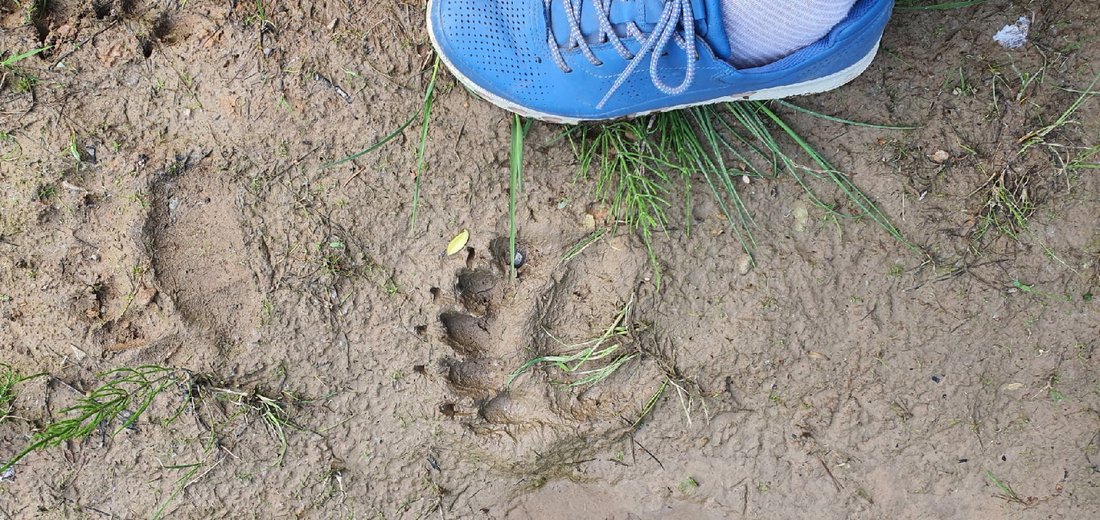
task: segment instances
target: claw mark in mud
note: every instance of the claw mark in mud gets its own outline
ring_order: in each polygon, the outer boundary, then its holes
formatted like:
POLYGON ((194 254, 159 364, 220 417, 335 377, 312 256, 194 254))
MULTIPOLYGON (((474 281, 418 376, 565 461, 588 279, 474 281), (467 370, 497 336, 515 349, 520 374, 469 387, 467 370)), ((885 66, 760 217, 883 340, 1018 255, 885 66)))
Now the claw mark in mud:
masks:
MULTIPOLYGON (((498 432, 515 441, 529 453, 626 430, 630 423, 622 418, 636 416, 663 377, 659 367, 645 360, 630 363, 597 386, 573 388, 559 383, 564 376, 553 368, 532 370, 506 386, 508 379, 526 360, 550 354, 559 354, 571 347, 554 338, 591 338, 638 288, 646 271, 645 258, 623 243, 587 254, 565 265, 530 242, 521 242, 516 253, 525 257, 517 279, 509 280, 508 241, 500 237, 490 242, 486 259, 475 251, 455 276, 453 306, 438 314, 445 340, 455 355, 445 360, 441 370, 450 394, 440 403, 439 412, 444 417, 459 420, 486 440, 498 432)), ((447 300, 433 291, 433 301, 447 300)), ((637 337, 623 341, 640 341, 637 337)))

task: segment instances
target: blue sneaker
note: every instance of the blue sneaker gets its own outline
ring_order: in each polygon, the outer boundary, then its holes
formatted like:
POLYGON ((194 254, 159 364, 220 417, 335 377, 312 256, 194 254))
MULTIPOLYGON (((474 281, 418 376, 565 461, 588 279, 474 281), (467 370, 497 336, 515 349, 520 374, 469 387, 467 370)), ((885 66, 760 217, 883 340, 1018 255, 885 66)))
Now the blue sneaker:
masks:
POLYGON ((847 17, 820 40, 784 58, 760 67, 739 70, 724 60, 731 53, 720 11, 720 0, 429 0, 427 18, 429 35, 442 61, 464 85, 491 103, 524 116, 557 123, 573 123, 633 116, 725 101, 773 99, 828 91, 851 81, 870 65, 893 7, 893 0, 858 0, 847 17))

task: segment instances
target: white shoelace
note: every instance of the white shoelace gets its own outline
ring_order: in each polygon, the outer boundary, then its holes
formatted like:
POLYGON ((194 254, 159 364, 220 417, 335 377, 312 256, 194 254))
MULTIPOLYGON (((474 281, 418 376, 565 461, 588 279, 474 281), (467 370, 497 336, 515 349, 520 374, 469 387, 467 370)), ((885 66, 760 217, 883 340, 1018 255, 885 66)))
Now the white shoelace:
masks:
MULTIPOLYGON (((596 106, 601 109, 634 71, 648 53, 650 58, 649 72, 652 83, 660 91, 669 95, 677 95, 687 90, 695 78, 698 53, 695 42, 694 16, 690 0, 666 0, 660 18, 651 32, 647 35, 632 21, 625 25, 629 36, 643 43, 637 54, 630 53, 612 26, 609 14, 611 0, 560 0, 566 13, 570 34, 565 46, 559 47, 552 30, 548 28, 547 41, 552 59, 563 72, 573 72, 562 56, 562 50, 579 49, 591 64, 598 66, 603 64, 595 55, 580 29, 579 9, 581 2, 589 1, 595 9, 599 28, 596 41, 601 44, 609 42, 619 55, 630 62, 596 106), (687 64, 684 78, 679 85, 669 86, 660 79, 658 73, 658 61, 671 40, 687 52, 687 64), (682 26, 684 34, 680 34, 678 25, 682 26)), ((553 0, 543 0, 548 19, 553 0)))

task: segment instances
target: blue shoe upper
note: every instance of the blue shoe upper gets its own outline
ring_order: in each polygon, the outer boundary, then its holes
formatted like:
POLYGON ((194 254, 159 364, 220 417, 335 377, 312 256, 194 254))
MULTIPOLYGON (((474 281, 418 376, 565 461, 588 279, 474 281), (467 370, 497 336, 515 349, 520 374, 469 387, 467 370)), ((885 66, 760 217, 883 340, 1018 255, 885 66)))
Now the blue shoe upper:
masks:
POLYGON ((853 65, 873 50, 892 11, 893 0, 858 0, 846 19, 819 41, 767 66, 738 70, 723 59, 730 53, 720 11, 720 0, 430 0, 428 16, 432 39, 448 66, 474 90, 509 108, 567 119, 608 119, 818 79, 853 65))

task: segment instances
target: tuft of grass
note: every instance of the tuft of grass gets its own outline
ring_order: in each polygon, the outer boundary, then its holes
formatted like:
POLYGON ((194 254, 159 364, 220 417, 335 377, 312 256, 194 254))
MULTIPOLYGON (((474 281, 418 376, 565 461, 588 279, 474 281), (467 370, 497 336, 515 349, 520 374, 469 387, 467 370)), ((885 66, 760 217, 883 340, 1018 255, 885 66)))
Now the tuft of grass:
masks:
MULTIPOLYGON (((653 248, 653 237, 669 227, 670 194, 682 183, 685 200, 684 229, 690 234, 691 184, 701 176, 745 253, 751 254, 756 244, 752 231, 754 221, 739 192, 738 185, 757 179, 786 175, 795 180, 817 206, 836 218, 868 218, 901 243, 914 248, 893 224, 888 216, 842 172, 833 165, 765 102, 737 102, 657 114, 633 120, 615 122, 599 127, 574 128, 569 135, 578 159, 578 178, 595 178, 596 197, 609 204, 614 219, 639 234, 649 253, 656 284, 660 286, 660 270, 653 248), (829 204, 818 192, 820 184, 835 189, 842 200, 829 204), (841 210, 842 203, 852 206, 851 210, 841 210)), ((907 130, 915 127, 869 124, 817 113, 786 102, 777 102, 782 106, 835 123, 889 130, 907 130)))
POLYGON ((595 178, 595 194, 598 199, 609 203, 611 212, 616 220, 615 225, 623 224, 640 234, 654 269, 656 283, 660 282, 660 270, 652 245, 653 234, 665 229, 668 224, 666 208, 670 205, 666 198, 672 180, 667 172, 674 169, 675 165, 659 155, 662 151, 649 142, 648 123, 666 116, 655 116, 637 120, 613 122, 601 127, 582 126, 570 130, 569 137, 579 161, 578 178, 595 178))
POLYGON ((26 72, 16 67, 17 63, 48 50, 53 46, 45 46, 40 48, 34 49, 9 56, 0 61, 0 89, 7 84, 7 80, 10 73, 14 77, 13 90, 17 93, 22 93, 31 91, 38 84, 38 78, 32 74, 26 72))
POLYGON ((820 200, 812 188, 802 181, 801 173, 831 182, 845 196, 846 200, 855 205, 856 209, 855 216, 869 218, 896 240, 911 248, 915 247, 905 239, 886 214, 843 173, 834 167, 811 145, 784 121, 764 104, 758 104, 759 108, 773 123, 781 128, 787 137, 794 141, 805 155, 820 169, 817 170, 796 164, 780 148, 774 138, 767 142, 775 155, 781 158, 787 171, 797 180, 814 202, 834 216, 843 217, 854 216, 839 213, 835 206, 827 205, 820 200))
POLYGON ((1068 161, 1063 161, 1064 165, 1064 170, 1074 172, 1081 170, 1096 170, 1100 169, 1100 161, 1097 156, 1100 156, 1100 145, 1095 145, 1090 147, 1087 147, 1070 157, 1068 161))
POLYGON ((995 230, 1014 240, 1018 240, 1020 235, 1028 229, 1028 220, 1037 207, 1031 198, 1028 188, 1030 177, 1005 170, 993 175, 978 191, 988 185, 988 192, 986 202, 979 216, 974 238, 981 241, 990 231, 995 230))
MULTIPOLYGON (((969 196, 984 192, 985 204, 979 213, 973 237, 977 240, 984 238, 993 229, 1014 240, 1019 240, 1020 235, 1029 232, 1029 219, 1038 206, 1031 189, 1032 173, 1017 172, 1008 167, 989 175, 989 178, 969 196)), ((1045 146, 1061 164, 1063 172, 1093 169, 1097 166, 1088 162, 1100 147, 1087 148, 1067 160, 1062 157, 1058 150, 1065 147, 1046 140, 1061 128, 1074 123, 1073 117, 1086 101, 1098 93, 1092 89, 1100 82, 1100 74, 1096 74, 1090 83, 1054 121, 1028 132, 1018 139, 1016 157, 1020 157, 1036 146, 1045 146)))
POLYGON ((239 407, 243 414, 251 414, 261 419, 279 446, 277 458, 273 461, 272 466, 280 466, 284 461, 288 445, 287 434, 288 429, 304 430, 291 420, 289 409, 291 403, 298 400, 285 392, 278 398, 269 397, 256 388, 247 392, 229 388, 220 387, 211 389, 215 397, 239 407))
POLYGON ((1045 139, 1048 135, 1070 123, 1072 117, 1078 110, 1088 99, 1097 94, 1093 89, 1100 80, 1100 73, 1098 73, 1087 87, 1080 94, 1068 108, 1064 111, 1052 122, 1029 132, 1020 138, 1017 143, 1021 146, 1018 153, 1022 154, 1029 148, 1038 144, 1046 143, 1045 139))
MULTIPOLYGON (((0 466, 0 474, 8 470, 20 460, 32 452, 57 446, 65 442, 82 439, 101 429, 113 428, 112 436, 133 425, 156 397, 169 388, 187 381, 191 377, 183 371, 152 365, 146 365, 133 368, 119 368, 102 374, 101 378, 111 378, 108 382, 94 389, 71 406, 60 412, 65 418, 50 423, 32 437, 32 441, 11 459, 0 466)), ((166 422, 171 422, 184 410, 182 404, 166 422)))
POLYGON ((40 373, 28 376, 23 376, 13 367, 4 363, 0 363, 0 422, 12 414, 14 403, 16 396, 16 387, 23 382, 44 375, 40 373))
MULTIPOLYGON (((171 388, 179 389, 184 398, 161 423, 167 425, 174 423, 188 408, 193 409, 210 397, 238 406, 239 412, 230 415, 229 420, 243 415, 258 418, 264 423, 279 444, 278 456, 273 465, 283 463, 287 448, 287 433, 289 429, 305 430, 292 421, 290 407, 294 404, 305 402, 284 391, 279 397, 270 397, 258 389, 247 391, 225 387, 208 376, 198 376, 187 370, 150 365, 131 368, 127 367, 115 369, 98 375, 105 382, 77 400, 73 405, 61 410, 59 419, 53 420, 32 436, 31 441, 11 459, 0 465, 0 473, 7 471, 30 453, 57 446, 66 442, 84 439, 97 432, 113 436, 134 425, 158 397, 171 388)), ((24 377, 10 376, 5 364, 0 369, 0 395, 11 395, 9 381, 20 382, 35 376, 24 377)), ((212 429, 210 434, 215 435, 217 429, 212 429)), ((0 412, 5 409, 0 401, 0 412)))
POLYGON ((635 351, 626 351, 621 340, 631 334, 631 330, 625 323, 633 305, 633 296, 629 301, 621 308, 612 322, 599 336, 576 344, 567 344, 557 338, 552 336, 563 348, 564 353, 533 358, 522 364, 507 380, 506 386, 510 386, 521 374, 538 365, 549 365, 555 367, 571 378, 570 382, 564 384, 570 388, 596 384, 608 378, 628 362, 638 357, 639 353, 635 351))
POLYGON ((1012 486, 996 477, 992 472, 987 470, 985 476, 995 487, 999 489, 1001 493, 994 495, 1006 501, 1017 503, 1024 506, 1031 506, 1038 502, 1037 497, 1024 497, 1018 494, 1012 487, 1012 486))

